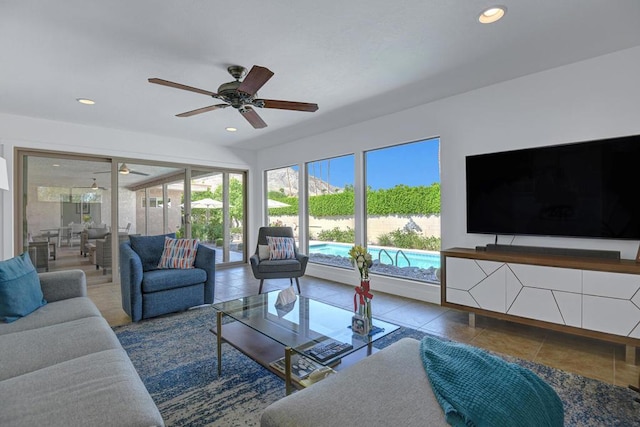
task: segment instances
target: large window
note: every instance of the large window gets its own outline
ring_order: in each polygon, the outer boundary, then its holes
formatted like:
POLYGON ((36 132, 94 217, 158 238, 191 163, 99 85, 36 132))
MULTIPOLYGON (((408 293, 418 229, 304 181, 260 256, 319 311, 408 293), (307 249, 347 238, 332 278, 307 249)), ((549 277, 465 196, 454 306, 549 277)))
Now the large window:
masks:
POLYGON ((298 242, 298 236, 299 218, 298 214, 299 192, 299 178, 297 165, 266 171, 265 177, 267 192, 267 214, 266 223, 270 226, 290 226, 294 231, 296 242, 298 242))
POLYGON ((374 261, 371 272, 391 276, 409 278, 422 281, 437 282, 436 272, 440 265, 440 184, 439 161, 439 140, 438 138, 365 152, 366 211, 366 243, 374 261))
POLYGON ((310 262, 315 263, 342 266, 351 268, 348 257, 348 251, 355 241, 354 192, 354 154, 340 157, 311 162, 307 164, 308 181, 307 185, 308 199, 308 228, 310 262))
POLYGON ((365 245, 372 255, 374 263, 370 271, 374 274, 429 283, 439 283, 441 233, 440 235, 440 166, 439 162, 440 142, 439 137, 306 163, 306 201, 305 212, 298 213, 298 171, 295 166, 265 171, 268 199, 267 224, 296 226, 299 220, 306 220, 310 263, 353 269, 347 252, 355 243, 365 245))

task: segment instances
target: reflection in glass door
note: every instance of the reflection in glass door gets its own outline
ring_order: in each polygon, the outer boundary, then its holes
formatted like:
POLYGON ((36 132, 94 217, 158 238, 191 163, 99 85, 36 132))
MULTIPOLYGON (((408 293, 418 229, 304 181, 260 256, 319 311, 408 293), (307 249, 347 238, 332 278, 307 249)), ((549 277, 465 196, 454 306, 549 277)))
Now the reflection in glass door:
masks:
POLYGON ((180 237, 185 236, 182 229, 183 222, 182 202, 184 190, 185 169, 180 167, 125 163, 120 163, 118 169, 119 179, 118 206, 119 210, 118 221, 120 232, 142 235, 157 235, 175 232, 180 237))
POLYGON ((102 257, 102 250, 111 230, 111 194, 110 189, 111 165, 108 159, 90 159, 82 156, 60 155, 22 151, 18 153, 18 163, 21 170, 19 184, 22 189, 22 199, 17 208, 20 230, 16 232, 17 240, 16 253, 27 252, 39 272, 75 269, 85 270, 88 284, 103 283, 112 280, 112 267, 110 258, 102 257))

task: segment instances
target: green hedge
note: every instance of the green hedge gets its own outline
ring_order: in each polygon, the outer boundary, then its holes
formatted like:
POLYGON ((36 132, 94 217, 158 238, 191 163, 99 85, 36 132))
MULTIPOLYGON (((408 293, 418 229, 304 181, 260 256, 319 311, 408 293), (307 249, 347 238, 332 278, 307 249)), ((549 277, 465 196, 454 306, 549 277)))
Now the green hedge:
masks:
MULTIPOLYGON (((435 183, 430 186, 422 186, 412 187, 404 185, 399 185, 390 189, 368 190, 367 195, 367 214, 384 216, 393 214, 404 215, 431 215, 440 213, 440 183, 435 183)), ((354 193, 352 189, 346 189, 344 192, 314 196, 309 197, 309 210, 312 217, 354 216, 354 193)), ((291 205, 283 208, 275 208, 269 209, 269 216, 288 215, 298 216, 298 199, 294 197, 287 197, 277 192, 269 192, 269 198, 291 205)))

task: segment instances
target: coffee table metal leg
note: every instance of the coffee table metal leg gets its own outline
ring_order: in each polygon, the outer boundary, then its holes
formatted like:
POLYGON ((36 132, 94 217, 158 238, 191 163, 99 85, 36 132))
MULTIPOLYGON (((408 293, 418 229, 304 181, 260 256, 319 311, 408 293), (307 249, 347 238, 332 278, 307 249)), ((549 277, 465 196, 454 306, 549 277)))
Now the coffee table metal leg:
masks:
POLYGON ((285 384, 286 396, 292 393, 291 362, 292 348, 287 346, 285 349, 285 384))
POLYGON ((222 363, 221 359, 222 351, 222 312, 218 310, 217 315, 217 323, 216 327, 217 333, 217 345, 218 375, 219 377, 221 374, 221 369, 222 363))

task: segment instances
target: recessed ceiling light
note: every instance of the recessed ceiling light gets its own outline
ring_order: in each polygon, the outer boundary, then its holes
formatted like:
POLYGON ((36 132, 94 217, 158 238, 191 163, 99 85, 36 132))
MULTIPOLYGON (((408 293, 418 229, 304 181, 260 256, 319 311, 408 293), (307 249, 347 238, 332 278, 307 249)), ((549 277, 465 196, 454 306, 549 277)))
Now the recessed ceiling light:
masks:
POLYGON ((52 164, 53 167, 58 167, 61 165, 57 164, 52 164))
POLYGON ((501 19, 505 15, 506 11, 506 6, 493 6, 487 9, 486 9, 480 14, 479 18, 479 22, 485 24, 493 23, 501 19))
POLYGON ((225 127, 226 131, 231 132, 236 132, 237 130, 237 128, 231 127, 226 127, 226 129, 225 127))
POLYGON ((78 98, 76 99, 79 103, 87 105, 94 105, 95 103, 96 102, 90 99, 84 98, 78 98))

